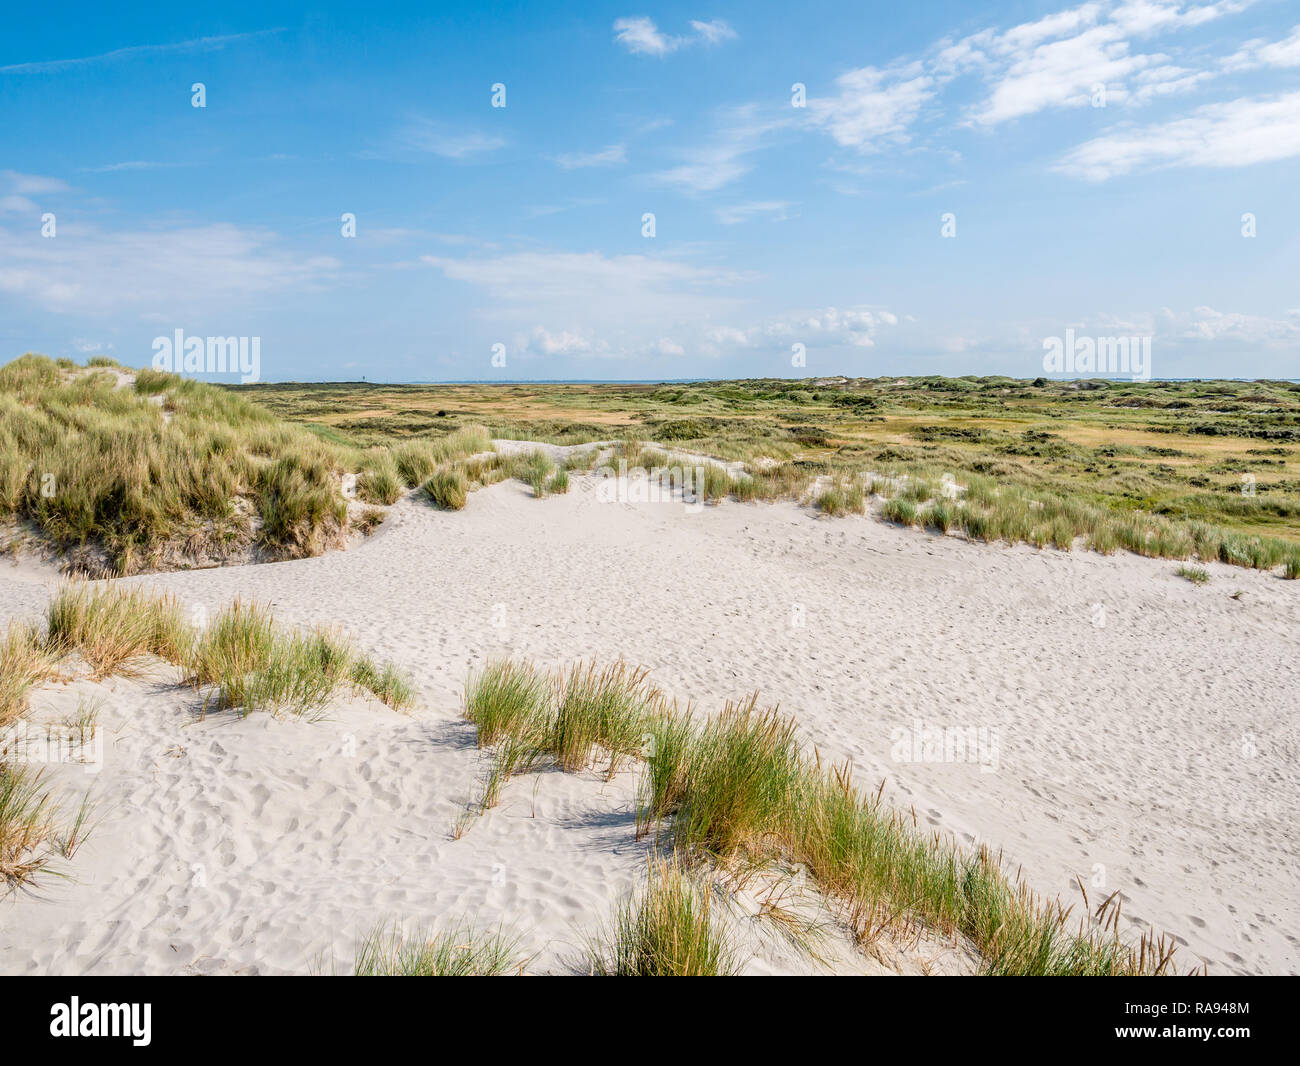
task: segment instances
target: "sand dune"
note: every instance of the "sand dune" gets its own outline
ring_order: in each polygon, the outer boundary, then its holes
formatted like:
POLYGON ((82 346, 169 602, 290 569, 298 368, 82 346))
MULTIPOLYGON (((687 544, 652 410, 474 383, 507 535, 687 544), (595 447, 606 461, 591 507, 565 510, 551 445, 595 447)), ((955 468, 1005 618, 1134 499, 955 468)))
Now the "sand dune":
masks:
MULTIPOLYGON (((77 880, 0 903, 0 970, 7 972, 303 972, 329 955, 346 962, 357 933, 376 920, 460 917, 519 923, 542 971, 580 967, 581 940, 632 882, 644 854, 631 833, 632 780, 544 774, 512 783, 504 803, 455 841, 449 831, 482 766, 458 704, 468 670, 494 656, 515 655, 556 667, 589 655, 643 663, 667 693, 711 711, 753 688, 798 717, 807 740, 830 759, 852 758, 859 777, 936 829, 999 846, 1035 887, 1074 902, 1080 875, 1094 901, 1120 890, 1125 922, 1178 935, 1185 963, 1204 958, 1213 973, 1273 973, 1299 970, 1297 866, 1300 604, 1293 582, 1214 563, 1202 588, 1177 578, 1171 561, 986 546, 891 527, 869 518, 825 519, 791 504, 685 507, 600 502, 593 478, 575 477, 569 495, 538 500, 515 481, 474 493, 462 513, 439 512, 411 497, 398 503, 377 535, 350 550, 305 560, 135 578, 213 610, 235 596, 256 597, 289 623, 339 623, 367 650, 396 661, 416 677, 421 702, 410 718, 361 702, 331 708, 329 722, 189 718, 183 696, 160 681, 46 687, 34 697, 34 719, 65 714, 83 697, 103 698, 109 748, 101 775, 59 768, 65 789, 95 788, 104 822, 70 868, 77 880), (974 761, 930 762, 909 738, 932 727, 985 730, 974 761)), ((0 568, 0 617, 35 615, 48 597, 49 575, 0 568)), ((835 968, 962 971, 961 954, 931 948, 872 964, 834 946, 835 968)), ((780 943, 754 947, 752 973, 817 968, 780 943)))

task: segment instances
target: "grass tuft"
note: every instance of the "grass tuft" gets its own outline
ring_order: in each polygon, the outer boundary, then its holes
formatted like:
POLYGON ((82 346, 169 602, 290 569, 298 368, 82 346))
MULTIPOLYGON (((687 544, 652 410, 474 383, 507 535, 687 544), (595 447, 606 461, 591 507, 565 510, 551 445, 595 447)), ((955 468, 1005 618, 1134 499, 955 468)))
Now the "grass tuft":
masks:
POLYGON ((650 860, 646 885, 641 892, 618 904, 610 930, 591 947, 592 970, 600 976, 732 976, 739 971, 733 940, 713 915, 710 890, 694 882, 674 861, 650 860))
POLYGON ((501 931, 479 931, 466 922, 449 929, 433 933, 420 928, 407 931, 398 926, 380 925, 364 936, 358 946, 353 965, 353 976, 503 976, 518 973, 526 962, 517 952, 518 939, 504 935, 501 931))

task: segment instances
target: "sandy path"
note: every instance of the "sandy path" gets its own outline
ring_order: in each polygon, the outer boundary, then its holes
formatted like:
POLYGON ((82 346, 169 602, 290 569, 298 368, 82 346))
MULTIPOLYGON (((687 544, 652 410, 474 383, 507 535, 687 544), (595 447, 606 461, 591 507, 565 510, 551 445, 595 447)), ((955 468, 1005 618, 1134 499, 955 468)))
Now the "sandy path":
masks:
MULTIPOLYGON (((1299 770, 1300 586, 1266 575, 1214 564, 1203 588, 1177 578, 1171 561, 991 547, 897 529, 868 518, 827 520, 792 505, 724 505, 695 514, 673 504, 633 505, 598 502, 594 479, 575 476, 569 495, 539 501, 513 481, 473 494, 463 513, 438 512, 412 499, 398 503, 382 531, 358 548, 309 560, 139 578, 213 609, 238 594, 268 602, 287 621, 339 623, 369 649, 412 670, 422 690, 419 721, 354 708, 348 721, 357 737, 400 751, 403 730, 452 730, 467 670, 493 655, 514 654, 557 666, 580 656, 618 656, 646 665, 669 693, 713 711, 724 699, 756 688, 796 717, 825 757, 853 759, 861 783, 888 782, 887 792, 928 825, 1000 846, 1038 888, 1077 900, 1074 875, 1082 875, 1094 900, 1119 889, 1127 918, 1175 933, 1214 972, 1293 972, 1299 969, 1299 770), (891 730, 911 734, 918 719, 926 726, 986 729, 985 762, 897 762, 891 730)), ((383 787, 405 797, 393 817, 449 822, 475 771, 468 751, 450 779, 419 780, 414 765, 388 759, 383 787)), ((562 857, 552 865, 578 910, 600 909, 630 877, 631 856, 585 869, 562 857)), ((436 898, 394 900, 421 914, 483 894, 491 864, 465 872, 436 898)), ((43 585, 0 569, 0 615, 32 614, 46 599, 43 585)), ((254 720, 232 727, 291 749, 303 722, 282 733, 254 720)), ((346 782, 325 777, 313 804, 338 805, 346 782)), ((543 921, 547 893, 530 889, 523 910, 543 921)), ((230 768, 215 759, 206 779, 217 796, 230 768)), ((245 802, 264 768, 253 762, 237 795, 245 802)), ((10 969, 17 949, 0 938, 0 964, 10 969)), ((328 915, 341 924, 352 901, 341 901, 328 915)), ((207 796, 207 818, 219 819, 222 806, 207 796)), ((609 818, 626 817, 615 797, 609 818)))

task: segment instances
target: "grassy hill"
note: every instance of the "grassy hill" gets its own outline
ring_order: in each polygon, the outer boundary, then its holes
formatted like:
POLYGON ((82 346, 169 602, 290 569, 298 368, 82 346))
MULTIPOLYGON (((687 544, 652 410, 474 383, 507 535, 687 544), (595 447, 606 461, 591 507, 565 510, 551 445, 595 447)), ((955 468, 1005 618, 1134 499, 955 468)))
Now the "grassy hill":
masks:
POLYGON ((0 520, 9 519, 18 538, 25 536, 64 554, 74 569, 92 573, 123 574, 239 560, 272 560, 314 555, 342 543, 351 531, 373 527, 377 513, 359 504, 389 504, 450 457, 491 448, 481 430, 408 441, 397 447, 367 448, 336 444, 228 390, 152 370, 131 371, 101 359, 86 367, 29 354, 0 367, 0 520), (356 474, 355 492, 347 492, 346 474, 356 474))

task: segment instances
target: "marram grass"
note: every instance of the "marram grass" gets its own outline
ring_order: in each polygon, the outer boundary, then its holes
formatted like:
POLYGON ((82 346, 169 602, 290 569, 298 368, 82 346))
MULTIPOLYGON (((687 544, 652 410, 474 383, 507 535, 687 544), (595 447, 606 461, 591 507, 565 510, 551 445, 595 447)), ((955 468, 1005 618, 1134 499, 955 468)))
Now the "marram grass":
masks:
POLYGON ((644 887, 618 904, 610 927, 596 937, 589 950, 592 972, 602 976, 731 976, 739 971, 736 947, 724 924, 714 914, 710 887, 697 881, 673 859, 651 858, 644 887))
POLYGON ((191 625, 175 598, 150 594, 134 587, 72 583, 60 588, 47 607, 47 632, 42 646, 46 655, 57 658, 77 652, 98 676, 142 673, 153 659, 179 666, 187 683, 203 695, 205 709, 236 709, 245 714, 260 710, 304 714, 316 712, 343 690, 365 691, 397 710, 409 706, 415 697, 409 681, 391 663, 379 664, 358 652, 349 640, 328 629, 296 630, 278 626, 266 608, 236 599, 201 628, 191 625))
MULTIPOLYGON (((1074 916, 1057 901, 1041 898, 1008 878, 997 855, 962 850, 949 840, 920 832, 912 821, 855 788, 848 766, 826 768, 802 751, 793 719, 759 705, 757 695, 727 704, 717 716, 697 722, 691 712, 668 707, 643 674, 620 663, 604 670, 579 663, 559 678, 548 678, 530 666, 498 660, 470 680, 466 692, 465 715, 487 731, 480 741, 512 754, 494 765, 492 804, 509 776, 549 763, 571 771, 597 766, 612 775, 622 759, 641 761, 637 835, 655 833, 684 860, 744 868, 778 861, 802 865, 864 942, 883 929, 916 929, 967 938, 980 954, 988 974, 1071 975, 1165 974, 1175 972, 1172 942, 1149 934, 1133 944, 1119 936, 1117 914, 1106 900, 1096 914, 1074 916)), ((617 919, 627 930, 636 927, 634 910, 617 919)))
POLYGON ((407 929, 397 925, 381 924, 366 934, 359 943, 353 963, 352 976, 505 976, 519 973, 527 961, 518 952, 518 939, 499 930, 478 929, 470 923, 463 922, 442 930, 433 931, 420 927, 407 929))

